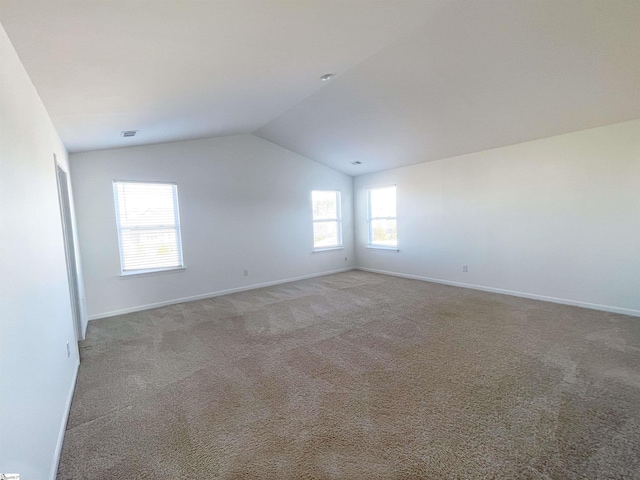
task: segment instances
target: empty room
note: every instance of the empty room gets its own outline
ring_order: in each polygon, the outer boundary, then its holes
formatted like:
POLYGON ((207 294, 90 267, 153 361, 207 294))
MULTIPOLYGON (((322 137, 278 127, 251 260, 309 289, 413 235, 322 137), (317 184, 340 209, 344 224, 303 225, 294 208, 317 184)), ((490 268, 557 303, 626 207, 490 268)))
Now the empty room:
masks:
POLYGON ((640 1, 629 0, 0 0, 0 433, 0 477, 13 480, 184 479, 640 479, 640 1))

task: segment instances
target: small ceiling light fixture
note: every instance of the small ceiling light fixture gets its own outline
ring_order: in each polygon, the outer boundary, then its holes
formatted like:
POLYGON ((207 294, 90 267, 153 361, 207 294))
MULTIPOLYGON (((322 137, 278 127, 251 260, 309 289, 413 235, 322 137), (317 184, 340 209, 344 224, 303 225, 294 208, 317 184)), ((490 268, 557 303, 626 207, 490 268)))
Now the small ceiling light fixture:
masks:
POLYGON ((330 80, 331 79, 335 76, 335 73, 328 73, 319 77, 321 81, 325 82, 330 80))
POLYGON ((349 162, 353 165, 359 165, 363 163, 360 161, 355 161, 353 162, 349 162))
POLYGON ((127 137, 133 137, 136 135, 137 131, 138 130, 131 130, 127 131, 123 131, 121 132, 121 136, 126 138, 127 137))

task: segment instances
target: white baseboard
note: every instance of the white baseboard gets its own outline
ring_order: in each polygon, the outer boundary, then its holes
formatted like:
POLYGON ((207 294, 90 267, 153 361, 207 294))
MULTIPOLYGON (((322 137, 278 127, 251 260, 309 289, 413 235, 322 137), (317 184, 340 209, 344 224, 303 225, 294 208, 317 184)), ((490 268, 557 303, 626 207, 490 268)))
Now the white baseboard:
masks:
POLYGON ((356 266, 352 267, 267 282, 186 297, 179 298, 166 301, 132 307, 93 315, 89 316, 89 321, 129 313, 147 310, 155 308, 224 295, 287 283, 295 281, 354 270, 358 270, 395 276, 477 290, 520 297, 585 308, 640 317, 640 310, 631 309, 585 302, 517 291, 434 278, 356 266))
POLYGON ((271 286, 317 277, 338 273, 354 270, 356 267, 345 268, 329 271, 267 282, 229 289, 192 296, 179 298, 166 301, 143 305, 92 315, 88 317, 89 321, 110 317, 123 314, 141 311, 192 301, 209 298, 271 286))
POLYGON ((640 317, 640 310, 631 309, 611 306, 566 299, 503 289, 440 279, 389 271, 360 267, 354 267, 358 270, 424 281, 471 289, 519 297, 532 299, 567 305, 627 315, 640 317))
POLYGON ((56 480, 59 463, 69 415, 76 384, 80 363, 78 360, 67 399, 63 418, 61 423, 57 442, 54 454, 52 469, 49 476, 51 480, 56 480))

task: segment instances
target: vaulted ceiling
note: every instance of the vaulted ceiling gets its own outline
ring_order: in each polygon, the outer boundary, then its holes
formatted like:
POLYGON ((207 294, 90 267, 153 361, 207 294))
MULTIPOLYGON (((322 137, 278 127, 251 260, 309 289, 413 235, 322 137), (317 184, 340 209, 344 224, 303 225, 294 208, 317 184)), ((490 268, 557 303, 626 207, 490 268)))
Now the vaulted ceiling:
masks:
POLYGON ((68 150, 72 152, 250 132, 352 176, 531 140, 640 117, 640 4, 637 0, 599 1, 513 0, 172 0, 0 0, 0 19, 68 150), (134 138, 121 138, 122 130, 139 130, 134 138), (329 82, 318 80, 324 73, 336 73, 329 82))

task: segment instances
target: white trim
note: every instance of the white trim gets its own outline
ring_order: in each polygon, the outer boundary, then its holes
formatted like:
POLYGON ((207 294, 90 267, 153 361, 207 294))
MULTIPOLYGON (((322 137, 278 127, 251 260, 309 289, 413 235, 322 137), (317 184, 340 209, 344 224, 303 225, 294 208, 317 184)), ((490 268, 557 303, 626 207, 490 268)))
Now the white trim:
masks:
POLYGON ((76 384, 80 363, 78 356, 78 360, 71 384, 67 399, 66 406, 61 424, 54 454, 52 469, 49 476, 52 480, 56 480, 62 448, 66 431, 67 424, 76 384))
POLYGON ((313 253, 320 253, 338 250, 344 250, 344 247, 342 246, 334 246, 330 247, 314 249, 312 252, 313 253))
POLYGON ((640 317, 640 310, 612 306, 579 301, 529 293, 465 283, 401 273, 362 267, 354 267, 358 270, 394 276, 411 279, 424 281, 471 289, 513 296, 579 307, 608 312, 640 317))
POLYGON ((384 246, 375 244, 371 244, 366 246, 367 249, 380 250, 382 250, 394 252, 398 252, 400 251, 398 247, 396 246, 384 246))
POLYGON ((240 292, 276 285, 317 277, 338 273, 355 270, 355 266, 341 269, 306 275, 268 282, 218 291, 209 293, 186 297, 160 302, 122 309, 104 313, 91 315, 88 319, 89 321, 129 313, 147 310, 160 307, 220 296, 240 292))
POLYGON ((56 153, 53 154, 59 207, 62 233, 65 250, 65 259, 69 289, 69 297, 72 314, 72 319, 76 343, 84 338, 83 326, 83 313, 81 305, 80 286, 80 276, 78 270, 78 246, 75 241, 73 221, 73 208, 70 190, 70 178, 68 173, 58 161, 56 153), (66 199, 62 188, 61 181, 62 177, 59 172, 62 172, 66 186, 66 199), (67 212, 69 216, 70 222, 67 222, 66 216, 67 212), (64 208, 67 203, 69 208, 64 208), (71 255, 71 250, 73 250, 73 255, 71 255))
POLYGON ((134 278, 142 276, 150 276, 185 271, 187 267, 181 266, 183 267, 173 267, 157 269, 141 270, 127 271, 118 275, 122 279, 127 279, 134 278))

